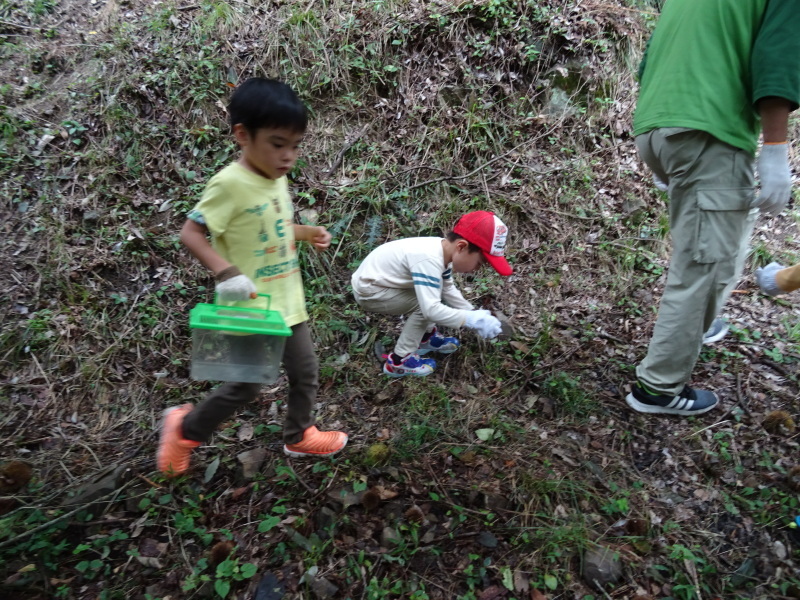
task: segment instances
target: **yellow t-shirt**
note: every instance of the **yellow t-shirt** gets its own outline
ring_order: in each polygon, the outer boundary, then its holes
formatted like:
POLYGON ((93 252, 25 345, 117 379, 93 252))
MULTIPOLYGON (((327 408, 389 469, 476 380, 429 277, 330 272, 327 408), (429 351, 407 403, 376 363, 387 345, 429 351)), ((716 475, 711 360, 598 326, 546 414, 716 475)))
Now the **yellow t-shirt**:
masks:
MULTIPOLYGON (((293 227, 293 211, 286 177, 272 180, 252 172, 237 163, 231 163, 210 179, 199 202, 189 214, 189 219, 206 226, 212 237, 212 247, 226 260, 237 267, 255 283, 258 292, 271 295, 271 309, 280 312, 287 326, 291 327, 308 319, 293 227)), ((227 304, 245 307, 265 308, 264 298, 227 304)))

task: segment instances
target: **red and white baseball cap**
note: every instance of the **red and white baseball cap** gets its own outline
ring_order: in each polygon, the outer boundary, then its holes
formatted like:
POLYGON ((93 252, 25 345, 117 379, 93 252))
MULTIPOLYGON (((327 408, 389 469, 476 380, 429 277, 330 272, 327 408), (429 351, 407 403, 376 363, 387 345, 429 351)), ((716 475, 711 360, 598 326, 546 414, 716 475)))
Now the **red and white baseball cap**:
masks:
POLYGON ((454 233, 480 248, 487 262, 502 276, 508 276, 513 273, 513 269, 504 257, 504 253, 508 231, 507 227, 494 213, 486 211, 476 211, 465 214, 461 217, 453 228, 454 233))

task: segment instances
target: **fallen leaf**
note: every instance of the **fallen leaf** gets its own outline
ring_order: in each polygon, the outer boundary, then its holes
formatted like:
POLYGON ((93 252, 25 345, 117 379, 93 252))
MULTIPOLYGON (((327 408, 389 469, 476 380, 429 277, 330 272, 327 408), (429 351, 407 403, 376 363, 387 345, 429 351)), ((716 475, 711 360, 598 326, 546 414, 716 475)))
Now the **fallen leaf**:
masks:
POLYGON ((139 563, 146 567, 157 569, 162 569, 163 567, 158 558, 154 557, 140 556, 135 556, 139 563))
POLYGON ((529 354, 531 351, 529 347, 525 344, 521 342, 517 341, 510 341, 509 344, 516 350, 525 354, 529 354))
POLYGON ((220 457, 216 457, 207 467, 203 479, 204 483, 209 483, 216 473, 220 464, 220 457))
POLYGON ((479 600, 496 600, 505 597, 506 593, 506 590, 500 586, 491 586, 481 592, 479 596, 479 600))
POLYGON ((233 499, 237 499, 243 494, 250 489, 251 485, 246 485, 248 486, 245 486, 234 489, 231 495, 233 499))
POLYGON ((515 570, 513 576, 513 580, 514 590, 518 592, 525 592, 530 589, 530 585, 529 578, 528 574, 522 571, 515 570))
POLYGON ((475 431, 476 436, 482 441, 486 441, 490 440, 494 436, 495 430, 490 428, 483 428, 475 431))
POLYGON ((393 490, 387 489, 382 486, 375 486, 373 489, 379 496, 381 500, 387 500, 392 499, 398 496, 398 492, 393 490))

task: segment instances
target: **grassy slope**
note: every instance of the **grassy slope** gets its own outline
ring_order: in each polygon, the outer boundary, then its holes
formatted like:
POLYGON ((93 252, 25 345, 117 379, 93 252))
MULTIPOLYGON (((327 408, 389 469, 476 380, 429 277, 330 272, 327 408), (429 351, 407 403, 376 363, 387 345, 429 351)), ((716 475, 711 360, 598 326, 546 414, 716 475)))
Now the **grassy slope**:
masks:
MULTIPOLYGON (((17 509, 0 518, 3 598, 196 597, 214 593, 248 598, 266 572, 279 574, 293 598, 309 597, 326 580, 341 598, 536 598, 531 589, 562 598, 597 596, 580 577, 583 552, 599 542, 617 551, 625 568, 613 597, 796 597, 800 579, 784 525, 799 510, 788 472, 796 462, 797 442, 790 432, 765 433, 761 420, 770 410, 798 411, 795 366, 798 355, 793 301, 768 302, 745 288, 730 303, 735 335, 702 355, 695 375, 725 395, 723 410, 696 421, 641 417, 627 411, 621 397, 649 336, 667 257, 664 210, 636 156, 628 130, 635 89, 632 70, 652 13, 618 2, 438 2, 212 3, 88 3, 0 1, 3 68, 0 168, 3 203, 6 306, 2 331, 1 459, 25 458, 36 469, 32 483, 12 497, 17 509), (303 257, 310 309, 322 365, 321 423, 351 433, 349 451, 332 463, 287 462, 279 452, 281 384, 265 389, 262 399, 194 455, 195 471, 173 487, 153 474, 154 432, 162 408, 201 397, 208 386, 188 380, 188 307, 209 297, 209 279, 178 246, 177 231, 208 177, 236 155, 224 125, 228 85, 252 74, 281 77, 297 87, 314 112, 303 161, 293 175, 299 217, 326 224, 336 237, 331 252, 303 257), (386 239, 443 231, 466 209, 495 209, 510 226, 515 275, 506 281, 487 273, 461 283, 467 295, 512 317, 516 337, 490 345, 465 335, 465 346, 426 381, 379 380, 373 343, 390 344, 398 332, 397 320, 364 316, 348 298, 348 275, 369 250, 386 239), (261 447, 269 452, 254 482, 238 474, 236 454, 261 447), (376 465, 365 448, 386 441, 391 455, 376 465), (238 547, 227 561, 208 549, 226 540, 238 547), (104 467, 123 469, 104 481, 104 467)), ((795 260, 795 222, 786 217, 757 231, 755 261, 795 260)))

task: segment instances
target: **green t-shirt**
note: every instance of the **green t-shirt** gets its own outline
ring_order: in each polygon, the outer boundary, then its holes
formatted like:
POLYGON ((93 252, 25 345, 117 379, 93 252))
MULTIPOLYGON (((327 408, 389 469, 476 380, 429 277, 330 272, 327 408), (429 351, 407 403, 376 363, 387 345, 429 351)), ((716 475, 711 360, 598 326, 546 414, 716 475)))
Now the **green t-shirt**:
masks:
POLYGON ((667 0, 649 44, 640 72, 641 88, 634 119, 634 134, 638 135, 659 127, 684 127, 705 131, 727 143, 754 153, 761 125, 756 106, 758 100, 770 96, 785 98, 796 108, 800 90, 800 0, 667 0))
MULTIPOLYGON (((210 179, 199 202, 189 214, 190 219, 206 226, 211 234, 214 249, 255 283, 258 293, 271 294, 271 309, 280 312, 287 326, 291 327, 308 319, 293 229, 293 211, 286 176, 272 181, 233 162, 210 179)), ((265 303, 262 297, 254 300, 226 304, 264 308, 265 303)))

